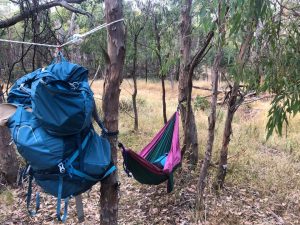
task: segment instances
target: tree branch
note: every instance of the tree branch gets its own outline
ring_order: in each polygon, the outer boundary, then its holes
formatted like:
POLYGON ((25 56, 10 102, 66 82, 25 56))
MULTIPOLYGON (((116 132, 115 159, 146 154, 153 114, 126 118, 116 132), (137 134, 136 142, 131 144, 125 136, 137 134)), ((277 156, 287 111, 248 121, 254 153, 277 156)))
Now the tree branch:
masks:
POLYGON ((213 31, 210 31, 207 36, 203 46, 193 57, 191 61, 188 65, 189 67, 189 71, 192 71, 192 74, 195 68, 200 62, 203 57, 201 56, 205 55, 206 52, 207 54, 206 50, 211 41, 212 37, 213 39, 214 33, 213 31))
POLYGON ((6 28, 12 26, 21 21, 30 17, 32 14, 41 12, 42 11, 49 9, 56 6, 60 6, 65 8, 75 13, 77 13, 91 17, 91 14, 85 11, 70 5, 70 3, 74 3, 79 4, 85 1, 86 0, 54 0, 56 1, 51 1, 41 5, 27 9, 12 17, 5 20, 0 21, 0 28, 6 28))

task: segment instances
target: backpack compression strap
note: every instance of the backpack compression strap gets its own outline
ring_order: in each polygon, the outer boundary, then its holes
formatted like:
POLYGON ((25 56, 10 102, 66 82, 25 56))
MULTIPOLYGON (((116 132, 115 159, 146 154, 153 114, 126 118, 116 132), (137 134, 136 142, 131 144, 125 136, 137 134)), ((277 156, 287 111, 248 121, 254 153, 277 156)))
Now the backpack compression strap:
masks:
POLYGON ((30 216, 35 216, 35 215, 38 211, 40 207, 40 199, 39 192, 36 192, 36 204, 35 211, 32 211, 30 208, 31 199, 32 193, 32 185, 33 175, 31 174, 29 174, 29 181, 27 195, 26 203, 28 212, 30 216))
POLYGON ((69 198, 64 199, 64 204, 65 202, 64 209, 64 213, 62 217, 60 210, 61 212, 61 200, 63 185, 63 176, 59 176, 58 194, 57 203, 57 219, 60 221, 65 222, 68 214, 68 208, 69 198))
POLYGON ((119 132, 118 130, 113 132, 109 132, 105 127, 103 123, 102 123, 98 113, 97 110, 95 100, 94 102, 94 106, 93 117, 96 122, 101 129, 102 131, 102 135, 107 137, 112 136, 116 136, 120 133, 119 132))

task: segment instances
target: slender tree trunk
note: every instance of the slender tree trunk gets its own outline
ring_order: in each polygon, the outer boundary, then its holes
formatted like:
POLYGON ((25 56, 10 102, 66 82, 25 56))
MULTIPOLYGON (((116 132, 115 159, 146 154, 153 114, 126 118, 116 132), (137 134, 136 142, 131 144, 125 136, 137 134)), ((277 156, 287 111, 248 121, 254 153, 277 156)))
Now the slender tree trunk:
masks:
MULTIPOLYGON (((146 84, 148 80, 148 59, 146 54, 146 60, 145 60, 145 77, 146 77, 146 84)), ((147 54, 147 53, 146 53, 147 54)))
POLYGON ((164 122, 166 125, 167 121, 166 108, 166 97, 165 82, 165 76, 163 75, 161 75, 162 92, 162 96, 163 112, 163 116, 164 122))
POLYGON ((162 75, 162 66, 161 49, 160 36, 157 24, 157 18, 155 15, 154 20, 154 29, 156 41, 157 53, 159 67, 158 68, 158 73, 161 79, 162 91, 162 99, 163 117, 165 125, 167 123, 166 106, 166 102, 165 95, 166 97, 165 88, 165 78, 163 73, 162 75))
POLYGON ((138 35, 135 35, 134 40, 134 44, 133 42, 134 47, 133 58, 133 64, 132 75, 134 86, 134 91, 132 95, 133 108, 134 114, 134 130, 137 131, 138 129, 138 118, 137 101, 136 102, 137 94, 137 85, 136 70, 137 52, 137 45, 138 35))
POLYGON ((176 81, 179 81, 180 71, 180 60, 181 59, 177 60, 176 65, 175 77, 176 81))
MULTIPOLYGON (((227 171, 228 147, 230 141, 230 137, 232 133, 232 122, 236 111, 241 103, 242 103, 243 99, 238 100, 239 82, 235 81, 230 94, 228 102, 227 114, 225 124, 223 135, 222 147, 220 153, 220 157, 217 177, 216 182, 214 185, 216 190, 223 187, 227 171)), ((237 60, 239 74, 243 73, 243 68, 247 58, 246 56, 249 51, 251 41, 253 37, 253 32, 250 27, 250 31, 245 36, 241 46, 237 60)))
MULTIPOLYGON (((39 43, 40 41, 39 34, 40 36, 40 14, 36 12, 35 12, 32 18, 32 22, 33 38, 33 42, 39 43)), ((32 69, 35 70, 37 66, 37 68, 41 68, 42 66, 42 59, 41 52, 40 54, 41 48, 38 46, 34 46, 33 49, 32 69)), ((39 1, 37 0, 33 0, 34 6, 37 8, 39 5, 39 1)))
POLYGON ((203 201, 204 189, 205 189, 208 172, 208 168, 211 161, 212 154, 215 134, 216 114, 216 110, 218 90, 218 84, 220 69, 220 63, 223 56, 223 52, 222 43, 224 39, 225 33, 225 18, 221 18, 221 13, 222 7, 226 7, 222 0, 219 0, 218 7, 218 21, 217 21, 219 28, 219 33, 220 34, 216 35, 217 39, 217 51, 214 60, 212 71, 212 88, 211 109, 210 114, 208 120, 208 136, 206 149, 205 153, 205 157, 202 164, 200 172, 198 187, 198 195, 197 208, 201 208, 203 205, 203 201))
MULTIPOLYGON (((6 127, 0 127, 0 184, 3 183, 7 183, 11 185, 15 183, 17 179, 18 169, 19 165, 18 164, 17 155, 13 145, 9 145, 11 141, 11 137, 9 131, 6 127)), ((1 97, 0 99, 0 103, 3 103, 3 97, 2 86, 0 92, 1 97)))
MULTIPOLYGON (((104 123, 108 131, 114 132, 118 130, 119 114, 119 107, 120 85, 122 81, 122 73, 125 56, 125 29, 121 21, 108 27, 107 30, 107 52, 109 57, 109 61, 107 68, 104 85, 103 102, 104 123)), ((101 193, 100 208, 101 206, 100 215, 100 221, 102 225, 116 225, 118 222, 118 176, 117 172, 115 172, 102 182, 100 191, 101 193)), ((122 0, 105 0, 105 14, 106 24, 123 18, 123 9, 122 0)), ((108 138, 111 144, 112 156, 115 165, 117 165, 117 136, 108 138)))
POLYGON ((179 83, 178 90, 179 88, 179 93, 178 97, 180 113, 181 113, 181 118, 184 131, 184 140, 182 152, 186 152, 188 161, 190 165, 196 165, 198 161, 198 142, 197 131, 194 114, 191 106, 189 109, 191 109, 187 111, 187 100, 189 91, 193 88, 188 84, 189 76, 189 64, 191 52, 191 16, 190 14, 191 10, 192 0, 182 0, 181 15, 180 31, 181 35, 180 50, 180 62, 179 83), (187 119, 187 113, 189 113, 188 118, 190 119, 187 119))
POLYGON ((202 201, 204 190, 206 183, 206 176, 207 178, 209 164, 211 160, 212 153, 214 141, 215 132, 216 114, 217 97, 218 93, 219 68, 220 62, 223 56, 222 48, 219 46, 214 60, 212 72, 212 90, 211 107, 211 111, 208 120, 208 136, 206 149, 205 153, 205 157, 201 168, 199 179, 199 208, 202 204, 202 201))

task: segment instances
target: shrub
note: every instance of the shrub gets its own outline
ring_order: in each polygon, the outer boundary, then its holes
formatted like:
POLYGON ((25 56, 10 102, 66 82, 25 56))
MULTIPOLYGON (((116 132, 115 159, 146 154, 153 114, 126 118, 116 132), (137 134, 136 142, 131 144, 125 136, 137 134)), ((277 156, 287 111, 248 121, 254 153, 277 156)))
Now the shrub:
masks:
POLYGON ((205 98, 198 95, 197 96, 194 101, 194 107, 195 111, 201 110, 203 111, 209 108, 210 106, 210 105, 209 101, 205 98))

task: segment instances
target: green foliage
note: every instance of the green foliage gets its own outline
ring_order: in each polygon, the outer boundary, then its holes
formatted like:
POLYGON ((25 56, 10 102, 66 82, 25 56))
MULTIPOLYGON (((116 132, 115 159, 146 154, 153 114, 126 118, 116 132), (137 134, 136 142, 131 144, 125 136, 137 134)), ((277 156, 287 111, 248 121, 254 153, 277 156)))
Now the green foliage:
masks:
MULTIPOLYGON (((275 131, 282 135, 282 128, 284 123, 288 124, 289 115, 294 116, 300 112, 300 67, 299 69, 300 61, 300 33, 297 27, 300 22, 296 21, 285 25, 284 29, 287 34, 279 37, 276 35, 272 35, 272 28, 265 31, 267 33, 274 43, 270 49, 268 57, 266 57, 261 61, 266 75, 264 84, 262 88, 265 91, 277 94, 272 102, 272 106, 269 112, 269 120, 267 125, 268 137, 275 131)), ((274 24, 268 24, 272 26, 274 24)))
POLYGON ((201 111, 203 111, 209 108, 210 106, 210 102, 205 98, 201 96, 197 95, 194 101, 194 107, 195 111, 203 110, 201 111))

